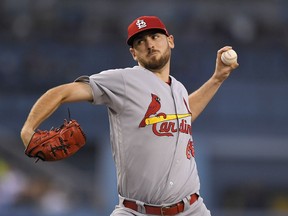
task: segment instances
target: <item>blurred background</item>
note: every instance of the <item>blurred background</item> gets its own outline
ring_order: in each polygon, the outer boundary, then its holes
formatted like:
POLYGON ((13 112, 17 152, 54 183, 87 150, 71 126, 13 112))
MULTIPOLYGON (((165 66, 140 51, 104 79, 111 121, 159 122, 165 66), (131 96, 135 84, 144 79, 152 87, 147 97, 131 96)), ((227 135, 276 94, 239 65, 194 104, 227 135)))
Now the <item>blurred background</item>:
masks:
POLYGON ((121 0, 0 0, 0 195, 0 216, 36 216, 41 215, 54 216, 86 216, 110 215, 118 201, 115 172, 109 140, 109 128, 106 108, 85 103, 64 105, 58 110, 42 125, 40 129, 47 129, 62 124, 64 118, 68 118, 68 107, 73 117, 79 121, 88 137, 88 143, 82 150, 72 157, 64 161, 47 163, 41 162, 36 163, 24 155, 24 149, 20 137, 20 131, 33 104, 48 89, 60 84, 70 82, 82 75, 90 75, 106 69, 126 67, 135 65, 126 46, 126 30, 131 21, 142 15, 157 15, 164 21, 170 33, 174 35, 176 45, 172 55, 172 75, 182 82, 190 92, 200 87, 213 73, 217 49, 229 44, 238 52, 240 67, 229 77, 205 111, 196 121, 193 126, 193 134, 201 183, 201 193, 207 206, 215 216, 274 216, 288 215, 288 95, 288 1, 282 0, 201 0, 195 1, 149 0, 143 1, 121 0))

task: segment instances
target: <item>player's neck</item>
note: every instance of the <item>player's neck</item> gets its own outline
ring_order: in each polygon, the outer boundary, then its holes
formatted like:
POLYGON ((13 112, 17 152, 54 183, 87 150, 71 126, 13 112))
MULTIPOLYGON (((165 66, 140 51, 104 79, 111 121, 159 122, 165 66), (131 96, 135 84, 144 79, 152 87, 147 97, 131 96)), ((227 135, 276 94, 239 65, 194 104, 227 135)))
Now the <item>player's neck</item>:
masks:
POLYGON ((161 72, 162 73, 157 72, 153 72, 155 75, 163 81, 167 83, 169 82, 169 73, 165 73, 161 72))
POLYGON ((155 75, 163 81, 167 83, 168 82, 169 82, 170 69, 170 65, 168 64, 167 63, 164 67, 158 70, 152 71, 155 75))

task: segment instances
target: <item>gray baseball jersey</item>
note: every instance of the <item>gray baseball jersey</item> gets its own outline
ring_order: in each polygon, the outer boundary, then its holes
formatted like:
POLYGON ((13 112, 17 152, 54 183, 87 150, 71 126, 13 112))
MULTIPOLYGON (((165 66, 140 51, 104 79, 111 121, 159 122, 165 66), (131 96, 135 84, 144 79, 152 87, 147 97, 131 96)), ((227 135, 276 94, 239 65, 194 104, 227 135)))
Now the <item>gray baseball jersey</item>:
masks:
POLYGON ((88 82, 93 90, 94 104, 105 104, 108 108, 111 136, 112 150, 117 172, 118 186, 118 191, 121 196, 129 199, 136 200, 150 204, 158 205, 178 202, 187 196, 194 193, 198 193, 200 186, 198 174, 194 156, 193 142, 191 128, 191 113, 188 106, 188 94, 186 89, 181 83, 171 76, 171 86, 161 80, 153 73, 139 66, 131 68, 109 70, 90 76, 84 76, 80 77, 75 81, 88 82))

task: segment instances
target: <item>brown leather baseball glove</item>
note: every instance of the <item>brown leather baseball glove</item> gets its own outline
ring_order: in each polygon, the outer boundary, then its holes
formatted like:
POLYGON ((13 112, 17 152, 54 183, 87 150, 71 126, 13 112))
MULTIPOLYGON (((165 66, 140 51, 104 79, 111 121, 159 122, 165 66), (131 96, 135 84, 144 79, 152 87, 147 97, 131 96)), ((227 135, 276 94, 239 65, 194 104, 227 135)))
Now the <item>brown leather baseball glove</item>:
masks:
POLYGON ((44 161, 55 161, 64 159, 72 155, 77 152, 80 148, 84 146, 86 142, 86 137, 79 124, 76 120, 64 120, 64 124, 58 128, 52 129, 48 131, 38 130, 34 134, 31 139, 26 149, 25 150, 25 154, 30 157, 37 158, 36 163, 40 159, 44 161))

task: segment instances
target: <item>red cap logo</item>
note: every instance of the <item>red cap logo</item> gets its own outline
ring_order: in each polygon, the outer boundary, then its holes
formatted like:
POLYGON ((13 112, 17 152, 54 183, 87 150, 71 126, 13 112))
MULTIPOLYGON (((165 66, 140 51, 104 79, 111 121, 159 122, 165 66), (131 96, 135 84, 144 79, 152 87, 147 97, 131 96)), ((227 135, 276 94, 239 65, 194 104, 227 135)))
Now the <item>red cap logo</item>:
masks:
POLYGON ((128 27, 128 34, 127 43, 128 45, 132 45, 134 37, 139 33, 147 30, 156 29, 160 30, 162 32, 168 36, 169 36, 169 34, 165 26, 161 20, 158 17, 154 16, 143 16, 134 20, 128 27))

